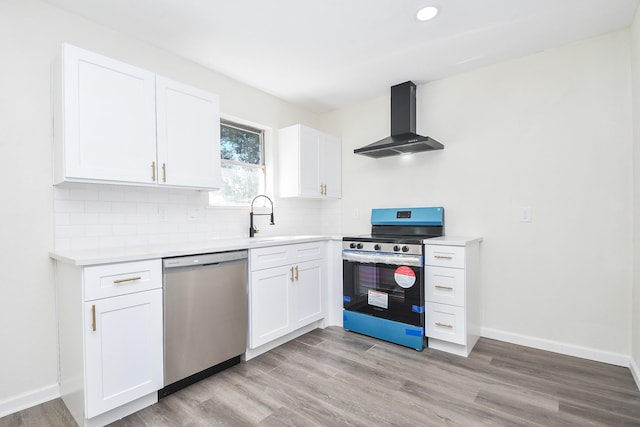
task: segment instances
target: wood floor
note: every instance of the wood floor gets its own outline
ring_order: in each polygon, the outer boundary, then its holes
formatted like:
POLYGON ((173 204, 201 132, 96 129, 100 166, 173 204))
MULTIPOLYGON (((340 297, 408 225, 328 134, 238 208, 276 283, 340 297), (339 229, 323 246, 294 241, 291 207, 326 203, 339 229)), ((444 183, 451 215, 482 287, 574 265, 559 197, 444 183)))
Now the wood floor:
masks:
MULTIPOLYGON (((112 424, 117 427, 140 426, 342 426, 537 426, 640 426, 640 394, 628 369, 481 338, 468 359, 429 349, 420 352, 331 327, 324 330, 316 330, 252 360, 238 365, 171 395, 152 406, 112 424)), ((0 419, 0 427, 17 426, 75 426, 61 401, 58 399, 0 419)))

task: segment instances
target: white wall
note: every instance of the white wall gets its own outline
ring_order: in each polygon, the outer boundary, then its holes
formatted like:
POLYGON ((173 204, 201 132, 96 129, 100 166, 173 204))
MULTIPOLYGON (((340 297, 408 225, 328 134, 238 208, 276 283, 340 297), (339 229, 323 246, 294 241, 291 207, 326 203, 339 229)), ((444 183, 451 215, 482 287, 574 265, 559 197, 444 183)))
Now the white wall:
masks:
POLYGON ((631 330, 632 342, 632 369, 636 382, 640 386, 640 220, 638 216, 640 212, 640 9, 637 10, 631 30, 632 56, 632 81, 633 89, 632 93, 633 107, 633 151, 634 173, 634 230, 633 234, 634 272, 632 306, 632 326, 631 330))
MULTIPOLYGON (((59 249, 99 246, 119 246, 181 240, 191 240, 248 234, 248 210, 207 209, 205 193, 89 185, 76 185, 52 190, 51 148, 50 67, 63 41, 71 43, 219 94, 223 114, 266 126, 273 130, 296 123, 316 124, 317 116, 185 60, 35 0, 2 0, 0 4, 0 55, 3 59, 0 69, 0 145, 2 152, 3 205, 0 211, 0 268, 3 280, 0 293, 0 416, 57 396, 57 338, 53 273, 53 264, 47 254, 56 244, 59 249), (187 219, 188 209, 202 209, 202 217, 194 222, 187 219), (157 214, 159 206, 166 209, 167 220, 160 222, 157 214), (57 210, 54 216, 54 195, 57 210)), ((336 233, 340 231, 340 202, 326 203, 276 199, 276 227, 262 226, 264 232, 288 234, 336 233)))
POLYGON ((449 235, 482 235, 483 335, 624 364, 630 353, 631 331, 632 167, 629 31, 622 31, 418 86, 418 131, 444 143, 445 150, 402 157, 371 159, 353 154, 353 149, 389 135, 389 97, 384 97, 326 115, 321 120, 343 137, 343 226, 345 233, 367 233, 369 209, 375 207, 443 205, 445 209, 445 232, 449 235), (533 223, 519 223, 520 207, 532 207, 533 223))

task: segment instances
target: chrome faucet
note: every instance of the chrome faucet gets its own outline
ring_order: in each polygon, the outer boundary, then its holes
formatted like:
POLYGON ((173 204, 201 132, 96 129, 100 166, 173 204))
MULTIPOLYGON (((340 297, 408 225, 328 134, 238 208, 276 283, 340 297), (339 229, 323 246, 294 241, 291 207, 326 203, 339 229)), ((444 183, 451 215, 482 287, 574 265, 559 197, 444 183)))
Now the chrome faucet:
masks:
POLYGON ((270 215, 270 225, 274 225, 274 209, 272 200, 268 196, 264 195, 258 195, 253 198, 250 207, 250 220, 249 237, 253 237, 260 231, 254 227, 254 215, 270 215), (261 197, 266 198, 270 202, 271 208, 271 213, 269 214, 263 213, 265 214, 260 214, 256 213, 254 214, 253 210, 253 206, 256 199, 261 197))

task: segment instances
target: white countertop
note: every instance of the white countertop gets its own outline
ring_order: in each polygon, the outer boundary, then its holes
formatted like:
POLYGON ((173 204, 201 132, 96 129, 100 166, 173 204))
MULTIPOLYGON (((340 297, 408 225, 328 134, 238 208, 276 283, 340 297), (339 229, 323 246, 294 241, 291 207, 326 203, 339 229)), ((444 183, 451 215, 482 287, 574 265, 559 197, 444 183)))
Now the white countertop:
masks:
POLYGON ((341 240, 341 236, 315 235, 296 235, 292 236, 282 236, 246 238, 247 237, 210 240, 200 242, 174 243, 163 245, 144 246, 117 248, 95 249, 67 251, 52 251, 48 254, 55 260, 78 266, 83 266, 144 260, 196 254, 219 252, 243 249, 248 249, 289 244, 328 240, 341 240))
MULTIPOLYGON (((291 236, 271 236, 248 238, 244 237, 219 239, 197 242, 175 243, 160 245, 113 248, 66 251, 52 251, 48 254, 55 260, 78 266, 83 266, 143 260, 228 251, 232 250, 249 249, 289 244, 328 240, 341 240, 342 236, 320 235, 293 235, 291 236)), ((482 237, 448 236, 437 237, 422 241, 430 245, 466 246, 482 242, 482 237)))
POLYGON ((480 243, 483 239, 480 237, 458 236, 443 236, 434 238, 426 239, 422 242, 425 244, 434 245, 461 246, 468 246, 474 244, 480 243))

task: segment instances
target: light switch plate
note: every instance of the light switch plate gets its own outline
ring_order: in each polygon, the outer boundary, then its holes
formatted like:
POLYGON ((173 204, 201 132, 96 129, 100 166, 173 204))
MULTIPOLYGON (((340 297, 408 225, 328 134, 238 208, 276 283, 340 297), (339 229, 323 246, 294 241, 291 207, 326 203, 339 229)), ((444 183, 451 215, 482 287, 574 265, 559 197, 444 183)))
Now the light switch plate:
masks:
POLYGON ((532 211, 531 207, 520 207, 520 222, 525 222, 529 223, 532 222, 532 211))

